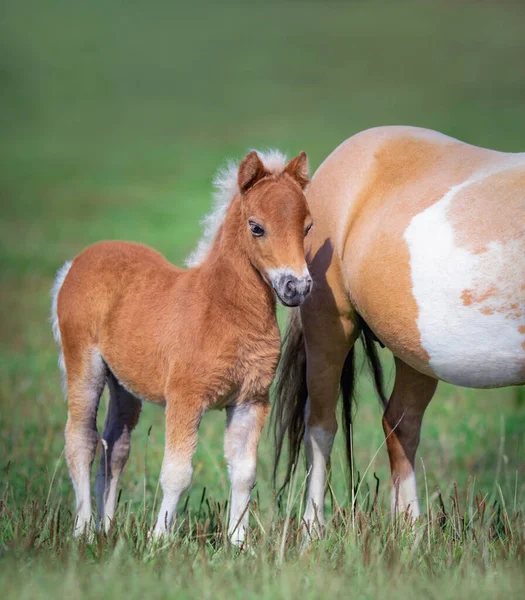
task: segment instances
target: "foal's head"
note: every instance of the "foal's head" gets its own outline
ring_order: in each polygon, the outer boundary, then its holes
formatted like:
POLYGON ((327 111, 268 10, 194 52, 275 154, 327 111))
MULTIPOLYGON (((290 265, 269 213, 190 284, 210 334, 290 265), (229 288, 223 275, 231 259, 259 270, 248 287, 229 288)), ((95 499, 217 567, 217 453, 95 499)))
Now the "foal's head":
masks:
POLYGON ((253 151, 245 157, 239 167, 238 176, 238 184, 241 196, 241 210, 245 228, 243 232, 245 244, 250 261, 263 277, 273 288, 281 302, 286 306, 299 306, 310 291, 312 282, 305 260, 304 239, 313 224, 303 191, 308 183, 308 161, 304 151, 293 159, 279 172, 270 172, 258 156, 257 152, 253 151))

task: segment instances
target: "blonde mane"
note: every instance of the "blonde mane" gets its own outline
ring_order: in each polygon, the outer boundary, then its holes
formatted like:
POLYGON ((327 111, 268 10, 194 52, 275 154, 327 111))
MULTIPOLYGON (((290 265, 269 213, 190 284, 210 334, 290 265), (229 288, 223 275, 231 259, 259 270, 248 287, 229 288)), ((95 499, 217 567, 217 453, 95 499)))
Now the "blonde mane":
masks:
MULTIPOLYGON (((229 206, 234 197, 239 193, 239 189, 237 180, 239 163, 230 160, 225 167, 218 171, 213 181, 215 191, 213 195, 213 210, 205 216, 201 223, 204 227, 204 232, 196 248, 187 259, 185 263, 188 268, 197 267, 204 261, 218 232, 225 218, 229 206)), ((267 171, 275 175, 282 173, 287 163, 287 157, 278 150, 269 150, 264 152, 256 151, 267 171)))

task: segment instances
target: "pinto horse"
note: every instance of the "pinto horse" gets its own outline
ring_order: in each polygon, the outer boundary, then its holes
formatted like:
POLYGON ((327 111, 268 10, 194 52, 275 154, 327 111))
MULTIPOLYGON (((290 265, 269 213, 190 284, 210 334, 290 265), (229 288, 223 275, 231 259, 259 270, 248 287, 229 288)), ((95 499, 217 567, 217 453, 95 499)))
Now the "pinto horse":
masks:
POLYGON ((238 166, 232 165, 218 176, 217 208, 206 220, 206 236, 189 262, 189 270, 175 267, 156 251, 142 245, 123 242, 102 242, 89 247, 59 271, 53 290, 53 329, 61 350, 61 364, 67 389, 68 405, 65 452, 76 495, 77 516, 74 532, 83 533, 91 522, 90 472, 97 446, 96 414, 102 390, 107 382, 110 396, 96 486, 99 521, 107 529, 114 516, 119 478, 129 456, 131 432, 137 424, 143 399, 166 407, 166 440, 161 475, 163 498, 153 534, 158 537, 168 531, 181 494, 190 486, 199 423, 205 410, 226 408, 225 454, 232 488, 229 535, 234 544, 241 544, 245 538, 249 518, 248 509, 255 478, 257 445, 269 408, 269 392, 280 354, 280 337, 276 317, 276 295, 285 306, 298 306, 310 291, 311 279, 305 262, 304 239, 312 223, 303 191, 308 181, 308 164, 304 152, 288 163, 275 151, 263 154, 252 151, 238 166))
POLYGON ((309 298, 291 315, 277 388, 276 417, 276 465, 287 437, 290 450, 286 484, 296 464, 303 437, 309 474, 304 522, 307 532, 322 533, 326 471, 337 427, 336 403, 341 386, 348 455, 351 461, 351 395, 353 379, 353 346, 360 334, 364 335, 377 386, 381 389, 380 367, 372 340, 379 341, 394 353, 397 377, 389 400, 382 395, 384 407, 383 425, 391 469, 393 514, 406 511, 413 519, 420 514, 414 467, 424 413, 440 380, 477 389, 525 384, 525 153, 509 154, 473 146, 433 131, 410 127, 382 127, 361 132, 340 145, 320 166, 307 190, 307 200, 315 226, 307 241, 307 263, 315 284, 309 298))

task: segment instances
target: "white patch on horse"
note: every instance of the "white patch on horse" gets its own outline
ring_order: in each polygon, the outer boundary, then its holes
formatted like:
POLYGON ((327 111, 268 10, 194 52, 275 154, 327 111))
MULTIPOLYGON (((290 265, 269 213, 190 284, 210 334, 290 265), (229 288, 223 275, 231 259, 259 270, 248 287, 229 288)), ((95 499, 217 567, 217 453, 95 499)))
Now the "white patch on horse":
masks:
POLYGON ((52 302, 51 319, 52 329, 54 338, 60 350, 58 363, 62 376, 62 388, 65 396, 66 394, 66 369, 63 355, 60 329, 57 309, 58 303, 58 295, 68 273, 73 263, 72 261, 67 261, 57 272, 51 291, 52 302))
POLYGON ((454 230, 448 219, 448 211, 457 194, 466 187, 509 169, 525 164, 523 155, 512 155, 492 168, 473 174, 468 180, 451 188, 443 198, 413 218, 404 235, 409 249, 413 294, 419 309, 417 322, 423 347, 429 355, 429 365, 439 378, 454 384, 470 387, 495 387, 523 383, 523 368, 525 357, 523 337, 517 329, 525 323, 525 295, 520 289, 524 282, 525 239, 510 240, 504 243, 490 242, 486 252, 475 254, 455 244, 454 230), (491 301, 502 306, 505 297, 514 292, 519 307, 515 318, 508 318, 506 311, 488 310, 483 313, 476 306, 465 303, 462 295, 465 290, 480 288, 497 291, 491 301))
POLYGON ((328 431, 321 426, 308 426, 310 411, 310 402, 308 398, 305 413, 305 426, 304 441, 307 460, 307 467, 309 471, 306 505, 304 516, 304 533, 307 538, 315 538, 321 535, 320 529, 324 524, 324 503, 327 468, 336 432, 328 431))
POLYGON ((406 478, 394 484, 392 488, 391 509, 393 515, 405 513, 408 509, 413 519, 420 517, 420 510, 417 489, 415 473, 412 471, 406 478))
POLYGON ((190 485, 193 473, 191 454, 185 452, 173 453, 166 451, 162 464, 161 475, 161 481, 163 493, 163 498, 153 534, 156 539, 166 534, 169 530, 181 495, 187 490, 190 485))
MULTIPOLYGON (((204 261, 219 230, 225 218, 229 206, 234 197, 240 192, 238 185, 238 172, 239 164, 233 161, 229 161, 226 167, 218 171, 213 182, 215 189, 213 196, 214 202, 212 212, 205 216, 201 223, 204 227, 204 233, 195 250, 184 263, 189 268, 197 267, 204 261)), ((275 175, 283 172, 287 162, 287 157, 278 150, 269 150, 264 152, 256 151, 267 171, 275 175)))
POLYGON ((255 483, 256 471, 256 448, 250 443, 258 426, 258 418, 257 407, 248 403, 235 406, 227 407, 227 422, 224 445, 231 487, 231 497, 228 533, 231 543, 239 546, 244 543, 249 524, 249 508, 252 490, 255 483))

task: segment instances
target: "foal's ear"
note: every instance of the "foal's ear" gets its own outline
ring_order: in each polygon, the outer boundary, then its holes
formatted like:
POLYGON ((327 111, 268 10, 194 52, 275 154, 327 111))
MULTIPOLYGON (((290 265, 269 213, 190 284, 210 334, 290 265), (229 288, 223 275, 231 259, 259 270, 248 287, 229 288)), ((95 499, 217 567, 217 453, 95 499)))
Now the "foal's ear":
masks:
POLYGON ((245 193, 247 191, 260 180, 268 174, 256 151, 252 151, 244 158, 239 167, 238 174, 238 183, 241 193, 245 193))
POLYGON ((289 162, 283 171, 296 180, 300 187, 304 190, 309 182, 309 168, 307 154, 303 151, 289 162))

